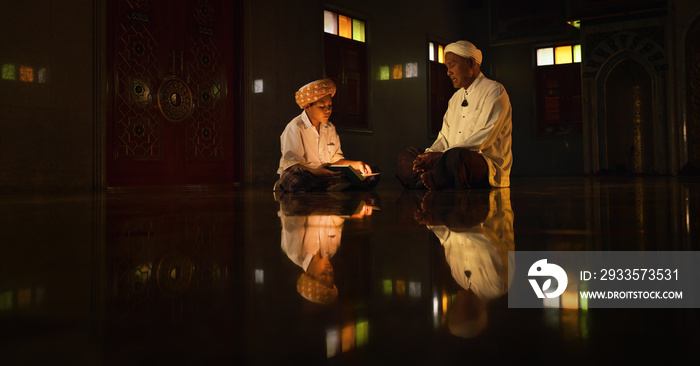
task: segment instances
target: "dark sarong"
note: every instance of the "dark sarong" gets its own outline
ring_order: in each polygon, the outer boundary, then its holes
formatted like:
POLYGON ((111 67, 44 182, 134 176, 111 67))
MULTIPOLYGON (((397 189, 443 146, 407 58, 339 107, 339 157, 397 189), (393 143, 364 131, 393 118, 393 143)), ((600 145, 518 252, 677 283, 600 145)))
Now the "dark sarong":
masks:
MULTIPOLYGON (((459 189, 482 188, 489 188, 490 186, 488 179, 488 165, 482 155, 476 152, 462 148, 453 148, 444 152, 442 156, 429 171, 432 175, 433 180, 438 189, 459 189)), ((413 171, 413 161, 421 152, 414 147, 410 147, 399 153, 398 162, 397 177, 406 189, 421 189, 425 188, 421 178, 422 172, 413 171)))

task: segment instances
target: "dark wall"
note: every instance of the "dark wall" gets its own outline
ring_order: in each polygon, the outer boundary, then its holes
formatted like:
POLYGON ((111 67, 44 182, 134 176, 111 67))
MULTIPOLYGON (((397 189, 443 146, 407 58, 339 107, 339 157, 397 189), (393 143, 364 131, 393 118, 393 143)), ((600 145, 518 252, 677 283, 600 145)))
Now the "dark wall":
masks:
POLYGON ((0 124, 2 128, 0 135, 0 186, 52 186, 91 187, 93 178, 93 0, 70 0, 64 1, 38 0, 18 1, 1 0, 0 8, 0 65, 7 71, 0 80, 0 124), (21 78, 20 70, 31 68, 32 77, 21 78), (11 76, 7 69, 13 67, 15 71, 11 76))
POLYGON ((555 176, 583 174, 583 153, 582 134, 551 136, 538 135, 536 129, 536 119, 534 87, 534 58, 533 51, 536 45, 531 43, 489 47, 489 54, 492 60, 490 71, 493 78, 501 82, 507 88, 513 109, 513 155, 514 159, 512 176, 555 176))

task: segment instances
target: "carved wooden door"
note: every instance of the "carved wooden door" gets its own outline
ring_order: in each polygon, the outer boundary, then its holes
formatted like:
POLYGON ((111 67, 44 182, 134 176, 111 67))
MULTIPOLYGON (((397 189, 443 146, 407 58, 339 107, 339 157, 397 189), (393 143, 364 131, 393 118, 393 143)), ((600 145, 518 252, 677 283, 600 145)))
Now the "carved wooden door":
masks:
POLYGON ((219 184, 240 182, 239 109, 237 103, 236 86, 240 82, 238 30, 240 9, 237 1, 213 0, 111 0, 108 11, 108 73, 109 87, 107 129, 107 182, 108 186, 219 184))

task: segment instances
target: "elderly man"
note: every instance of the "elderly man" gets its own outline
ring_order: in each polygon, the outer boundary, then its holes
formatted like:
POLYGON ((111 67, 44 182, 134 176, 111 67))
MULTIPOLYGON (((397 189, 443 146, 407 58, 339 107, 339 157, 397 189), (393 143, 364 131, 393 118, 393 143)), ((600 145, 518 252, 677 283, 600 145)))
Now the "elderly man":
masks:
POLYGON ((458 89, 450 99, 441 130, 435 142, 421 154, 415 147, 410 147, 399 154, 397 176, 405 187, 411 189, 466 189, 473 188, 506 187, 510 185, 510 172, 512 164, 511 139, 512 125, 512 113, 509 98, 504 87, 500 83, 486 78, 480 70, 482 59, 482 52, 467 40, 449 44, 445 49, 445 63, 454 87, 458 89))

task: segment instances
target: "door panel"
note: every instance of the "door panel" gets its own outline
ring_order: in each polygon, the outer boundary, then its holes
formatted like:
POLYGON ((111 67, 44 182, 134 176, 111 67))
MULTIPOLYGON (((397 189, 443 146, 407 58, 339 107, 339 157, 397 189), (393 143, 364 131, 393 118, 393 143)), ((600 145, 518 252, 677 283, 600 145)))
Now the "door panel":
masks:
POLYGON ((240 174, 236 160, 241 147, 236 145, 239 122, 234 85, 239 82, 237 64, 239 44, 236 37, 238 13, 237 2, 217 0, 179 0, 166 2, 141 0, 113 0, 110 4, 110 16, 108 57, 111 83, 107 132, 107 182, 109 186, 211 184, 222 184, 240 181, 240 174))

